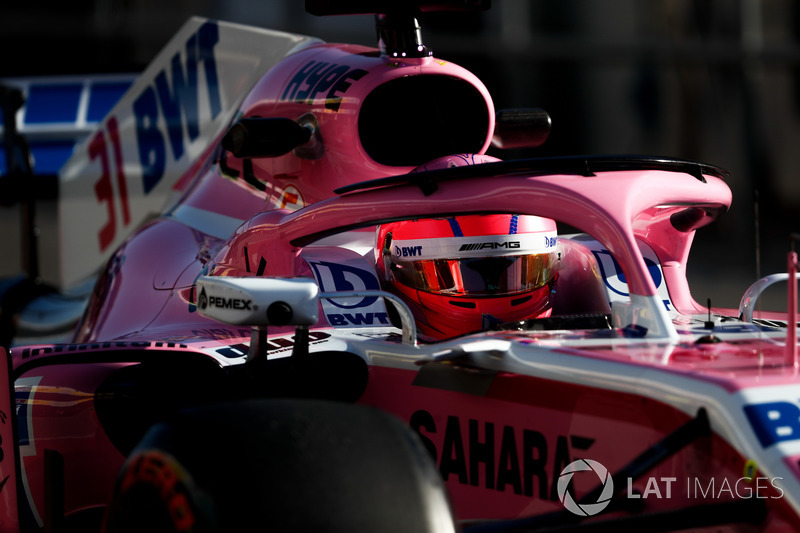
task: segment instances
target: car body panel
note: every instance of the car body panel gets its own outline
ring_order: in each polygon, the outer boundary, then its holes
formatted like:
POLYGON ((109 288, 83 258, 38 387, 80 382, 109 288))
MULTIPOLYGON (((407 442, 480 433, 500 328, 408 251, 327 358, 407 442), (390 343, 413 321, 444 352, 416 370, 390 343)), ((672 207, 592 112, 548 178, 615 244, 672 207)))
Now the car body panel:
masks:
MULTIPOLYGON (((800 391, 796 345, 786 331, 793 314, 771 314, 771 320, 741 321, 740 310, 713 309, 694 301, 685 276, 694 233, 726 211, 733 200, 722 170, 699 163, 644 156, 584 156, 500 161, 486 156, 495 128, 494 103, 481 81, 460 66, 431 57, 395 58, 374 49, 194 19, 177 34, 62 171, 64 242, 63 284, 69 286, 95 269, 99 274, 84 314, 69 341, 11 347, 6 383, 15 394, 16 417, 0 397, 0 433, 3 456, 0 471, 13 491, 0 489, 0 531, 36 530, 52 523, 45 509, 62 477, 65 516, 104 508, 125 459, 147 428, 186 407, 237 398, 320 394, 378 407, 397 416, 418 434, 448 486, 457 518, 465 522, 533 518, 541 525, 572 524, 570 505, 600 511, 566 495, 576 461, 596 461, 612 474, 618 504, 600 517, 643 516, 701 506, 722 525, 725 511, 710 504, 752 502, 765 506, 757 530, 780 531, 800 528, 800 391), (419 335, 399 321, 376 263, 376 226, 400 220, 500 212, 550 217, 569 229, 548 245, 558 257, 558 278, 552 290, 555 321, 511 323, 441 341, 419 335), (204 279, 236 281, 241 278, 311 280, 319 287, 317 323, 225 324, 205 315, 197 286, 204 279), (309 139, 278 156, 239 156, 229 134, 241 119, 290 119, 309 131, 309 139), (202 103, 197 131, 179 108, 162 90, 170 72, 198 76, 190 92, 202 103), (469 120, 443 120, 423 106, 426 95, 441 104, 454 95, 468 107, 448 110, 469 120), (419 144, 391 128, 418 107, 424 111, 409 118, 423 140, 419 144), (250 54, 273 43, 277 46, 256 61, 250 54), (375 114, 383 108, 396 112, 391 122, 375 114), (196 46, 213 43, 213 58, 196 46), (161 120, 177 109, 178 124, 161 120), (212 58, 220 85, 208 83, 212 76, 212 58), (406 82, 425 80, 406 94, 406 82), (5 452, 16 437, 17 454, 5 452)), ((573 492, 588 495, 597 482, 576 477, 573 492)), ((271 302, 227 299, 220 305, 256 307, 271 302)))

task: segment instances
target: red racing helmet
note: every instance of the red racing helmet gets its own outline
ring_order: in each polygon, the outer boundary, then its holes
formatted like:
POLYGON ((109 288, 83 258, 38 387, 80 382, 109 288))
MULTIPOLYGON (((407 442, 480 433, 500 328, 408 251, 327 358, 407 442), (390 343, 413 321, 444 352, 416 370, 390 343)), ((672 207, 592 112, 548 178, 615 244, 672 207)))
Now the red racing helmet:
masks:
POLYGON ((378 230, 376 265, 385 288, 401 297, 410 307, 422 333, 439 340, 486 329, 500 323, 549 316, 551 312, 552 294, 556 279, 557 253, 556 225, 554 220, 528 215, 499 214, 495 215, 469 215, 445 218, 411 220, 381 225, 378 230))

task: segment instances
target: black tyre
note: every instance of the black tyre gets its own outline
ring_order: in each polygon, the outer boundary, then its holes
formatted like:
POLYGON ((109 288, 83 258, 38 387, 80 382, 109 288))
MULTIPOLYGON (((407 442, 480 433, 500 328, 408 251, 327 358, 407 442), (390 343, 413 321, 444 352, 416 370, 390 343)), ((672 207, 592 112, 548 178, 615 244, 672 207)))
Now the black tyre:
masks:
POLYGON ((200 407, 187 410, 171 421, 154 426, 134 450, 123 468, 106 519, 106 532, 206 532, 271 530, 280 531, 382 531, 448 532, 456 529, 442 482, 432 462, 416 435, 394 417, 370 407, 312 400, 261 400, 200 407))

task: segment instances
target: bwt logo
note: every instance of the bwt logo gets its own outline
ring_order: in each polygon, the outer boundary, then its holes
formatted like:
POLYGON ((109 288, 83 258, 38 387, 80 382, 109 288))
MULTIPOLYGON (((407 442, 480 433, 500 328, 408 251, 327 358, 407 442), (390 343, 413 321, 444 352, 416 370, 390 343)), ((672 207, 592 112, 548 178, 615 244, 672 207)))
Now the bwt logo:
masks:
POLYGON ((766 448, 777 442, 800 439, 800 408, 795 402, 781 401, 744 406, 744 411, 752 426, 762 446, 766 448))
POLYGON ((557 244, 557 237, 551 237, 545 236, 544 239, 545 241, 544 246, 547 248, 551 248, 556 246, 557 244))
MULTIPOLYGON (((324 261, 309 262, 322 292, 344 292, 366 290, 380 290, 380 285, 374 274, 366 270, 348 265, 324 261)), ((344 299, 329 299, 328 303, 336 307, 344 309, 353 309, 367 307, 375 303, 379 298, 370 296, 362 298, 355 302, 346 303, 344 299)))
POLYGON ((156 75, 154 85, 147 86, 133 103, 140 163, 142 168, 144 192, 149 193, 163 177, 167 163, 167 141, 170 146, 174 162, 184 155, 184 127, 191 143, 200 136, 199 117, 200 109, 198 65, 202 64, 207 92, 209 113, 212 120, 221 112, 222 108, 214 51, 219 39, 218 25, 212 22, 206 22, 186 42, 186 56, 184 62, 178 52, 171 59, 169 78, 165 68, 156 75), (160 115, 165 120, 167 132, 167 139, 158 126, 160 115))
POLYGON ((422 245, 406 247, 395 246, 395 255, 398 257, 416 257, 422 255, 422 245))

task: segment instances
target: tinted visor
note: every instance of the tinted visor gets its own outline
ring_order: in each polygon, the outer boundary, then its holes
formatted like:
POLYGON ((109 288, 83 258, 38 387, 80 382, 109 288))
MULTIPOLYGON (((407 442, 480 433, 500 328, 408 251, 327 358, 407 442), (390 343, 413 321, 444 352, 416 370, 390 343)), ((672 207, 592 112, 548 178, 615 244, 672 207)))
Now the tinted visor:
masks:
POLYGON ((415 289, 433 293, 476 296, 485 295, 504 295, 530 291, 543 287, 551 280, 553 260, 550 253, 513 256, 482 257, 463 259, 436 259, 405 262, 393 261, 391 265, 391 272, 397 281, 415 289))

